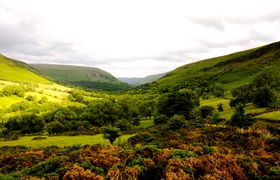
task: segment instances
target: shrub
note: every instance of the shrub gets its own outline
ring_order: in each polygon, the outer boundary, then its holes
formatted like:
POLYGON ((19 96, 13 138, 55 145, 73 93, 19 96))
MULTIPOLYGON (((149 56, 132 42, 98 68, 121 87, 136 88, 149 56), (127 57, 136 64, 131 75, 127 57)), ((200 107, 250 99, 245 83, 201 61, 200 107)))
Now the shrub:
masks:
POLYGON ((132 125, 128 120, 122 119, 123 120, 119 120, 116 124, 116 128, 117 127, 122 131, 128 131, 132 129, 132 125))
POLYGON ((160 124, 164 124, 168 122, 169 118, 165 115, 158 115, 160 116, 156 116, 154 119, 154 123, 155 125, 160 124))
POLYGON ((101 128, 102 134, 103 132, 103 136, 104 138, 109 140, 112 145, 113 143, 120 135, 119 133, 120 129, 112 126, 110 124, 109 126, 105 126, 101 128))
POLYGON ((203 150, 204 154, 212 154, 216 151, 215 150, 213 147, 206 145, 204 147, 203 145, 203 150))
POLYGON ((173 159, 176 158, 182 159, 186 157, 195 157, 196 155, 194 152, 185 150, 175 149, 173 150, 172 151, 171 155, 173 159))
POLYGON ((215 108, 211 106, 202 106, 200 109, 201 113, 201 117, 204 118, 208 117, 206 116, 211 116, 214 111, 215 108))
POLYGON ((220 102, 217 106, 217 108, 219 112, 223 112, 224 108, 223 110, 223 104, 221 103, 220 102))
POLYGON ((271 88, 267 86, 263 86, 263 87, 258 88, 255 94, 254 95, 253 100, 254 104, 255 104, 260 107, 267 107, 276 100, 276 96, 273 90, 271 90, 271 88))
POLYGON ((171 118, 169 122, 169 128, 172 129, 179 129, 183 127, 184 127, 186 120, 184 116, 180 115, 175 115, 172 117, 171 118))
POLYGON ((27 101, 35 101, 36 100, 36 96, 28 95, 26 98, 27 101))
POLYGON ((42 97, 41 98, 38 102, 40 104, 47 103, 48 102, 48 98, 44 96, 42 97))

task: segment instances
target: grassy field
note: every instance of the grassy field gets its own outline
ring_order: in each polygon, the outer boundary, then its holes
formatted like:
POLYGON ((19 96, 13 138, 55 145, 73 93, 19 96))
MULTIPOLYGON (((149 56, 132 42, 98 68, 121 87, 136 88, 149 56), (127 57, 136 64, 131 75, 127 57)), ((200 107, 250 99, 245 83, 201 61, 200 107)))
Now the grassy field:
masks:
MULTIPOLYGON (((83 145, 106 144, 110 144, 109 140, 104 139, 102 134, 97 134, 99 135, 88 136, 90 135, 70 136, 55 136, 47 137, 47 139, 37 140, 33 140, 31 139, 35 137, 33 136, 28 136, 22 137, 18 140, 8 141, 0 141, 0 146, 18 146, 18 145, 34 147, 43 147, 55 145, 60 147, 76 145, 79 144, 79 145, 83 145)), ((127 139, 133 136, 134 135, 124 135, 120 137, 113 143, 116 144, 121 144, 127 141, 127 139)))
POLYGON ((274 111, 276 112, 272 112, 266 113, 256 116, 256 118, 263 119, 278 120, 280 121, 280 111, 274 111))
POLYGON ((46 83, 50 83, 49 81, 42 77, 38 75, 31 71, 30 70, 27 65, 21 62, 15 61, 8 58, 0 54, 0 70, 1 68, 0 75, 0 79, 9 81, 20 82, 29 82, 46 83))
POLYGON ((140 123, 140 125, 135 127, 137 128, 135 129, 139 129, 146 128, 150 127, 154 125, 153 120, 154 119, 144 119, 146 120, 141 120, 140 123))
POLYGON ((22 98, 15 96, 10 96, 6 97, 0 97, 0 108, 8 108, 13 104, 21 101, 25 99, 23 98, 22 98))

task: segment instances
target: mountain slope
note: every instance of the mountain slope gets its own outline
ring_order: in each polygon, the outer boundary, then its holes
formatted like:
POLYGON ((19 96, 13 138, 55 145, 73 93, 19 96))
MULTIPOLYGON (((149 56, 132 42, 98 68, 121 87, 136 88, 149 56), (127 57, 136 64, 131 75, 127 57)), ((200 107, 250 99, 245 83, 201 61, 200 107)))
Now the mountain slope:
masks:
POLYGON ((106 90, 123 90, 129 88, 130 86, 120 81, 109 73, 98 68, 90 67, 75 66, 65 65, 61 65, 41 64, 31 64, 32 67, 38 70, 41 74, 54 80, 60 82, 72 85, 79 86, 91 89, 106 90))
POLYGON ((45 83, 50 83, 49 81, 35 73, 34 69, 33 69, 26 64, 22 62, 15 60, 11 59, 0 54, 0 79, 2 80, 18 82, 26 82, 45 83))
POLYGON ((165 75, 167 74, 165 73, 160 73, 162 74, 158 74, 147 76, 143 78, 117 78, 120 80, 126 83, 133 85, 139 85, 152 82, 157 80, 164 76, 165 75))
POLYGON ((139 88, 144 89, 160 89, 164 91, 171 88, 195 87, 203 83, 219 83, 223 84, 224 88, 228 90, 241 86, 252 81, 258 75, 265 71, 270 71, 276 76, 280 77, 280 42, 275 42, 275 43, 252 49, 231 54, 224 56, 208 59, 193 63, 182 66, 170 72, 162 78, 152 83, 143 85, 139 88))

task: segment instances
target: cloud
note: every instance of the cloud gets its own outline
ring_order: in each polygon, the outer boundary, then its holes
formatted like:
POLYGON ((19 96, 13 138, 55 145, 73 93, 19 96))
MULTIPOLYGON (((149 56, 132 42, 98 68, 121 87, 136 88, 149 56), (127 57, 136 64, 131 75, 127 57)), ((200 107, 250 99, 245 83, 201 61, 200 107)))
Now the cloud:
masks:
POLYGON ((107 0, 102 1, 86 0, 81 1, 75 0, 71 1, 65 0, 56 1, 48 0, 27 0, 23 1, 19 0, 0 0, 0 53, 30 63, 49 63, 94 66, 102 68, 117 76, 129 77, 136 76, 142 76, 169 71, 181 65, 203 59, 247 49, 280 40, 279 28, 280 30, 280 2, 271 0, 263 1, 259 0, 249 1, 236 0, 231 2, 219 0, 208 1, 198 0, 194 1, 174 0, 144 0, 140 1, 124 0, 115 1, 107 0))

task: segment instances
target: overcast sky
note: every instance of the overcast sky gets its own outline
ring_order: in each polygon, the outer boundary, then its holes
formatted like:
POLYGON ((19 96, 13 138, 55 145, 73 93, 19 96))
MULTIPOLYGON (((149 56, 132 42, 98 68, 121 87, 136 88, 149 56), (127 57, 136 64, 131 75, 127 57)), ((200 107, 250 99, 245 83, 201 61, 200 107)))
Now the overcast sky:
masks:
POLYGON ((179 66, 195 61, 251 48, 280 40, 280 0, 236 0, 232 1, 220 0, 111 0, 0 0, 0 53, 30 63, 47 63, 81 65, 98 67, 107 71, 117 77, 140 77, 169 71, 179 66))

